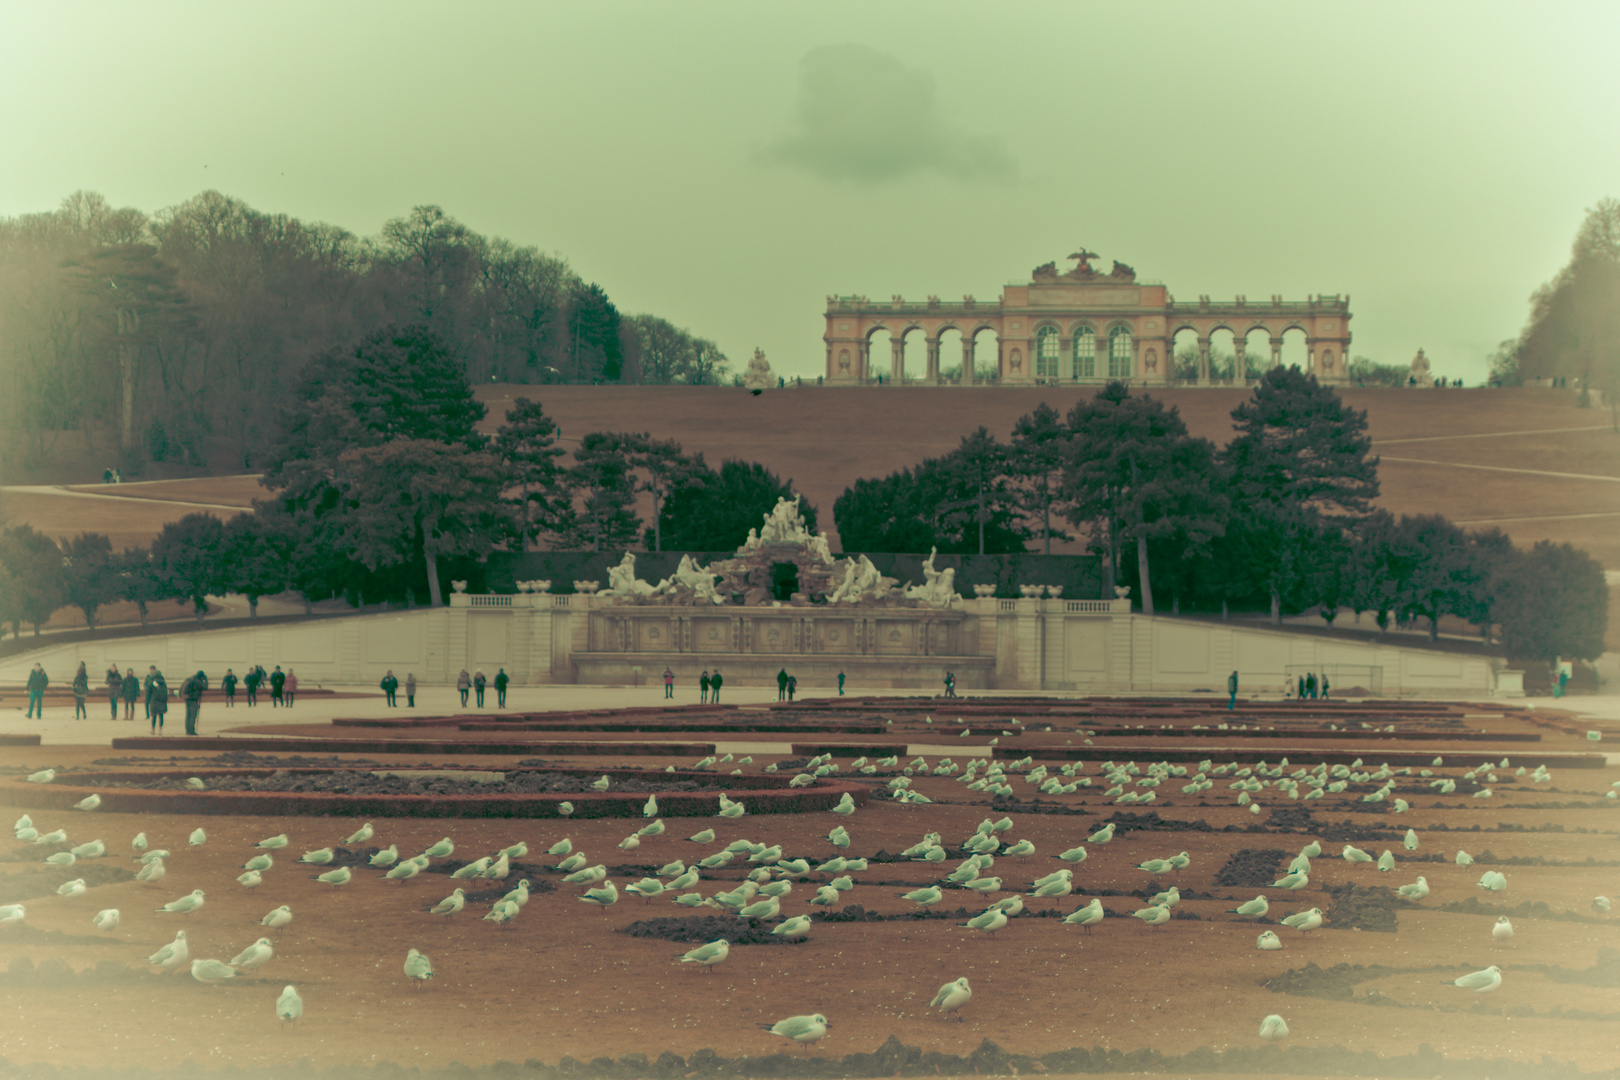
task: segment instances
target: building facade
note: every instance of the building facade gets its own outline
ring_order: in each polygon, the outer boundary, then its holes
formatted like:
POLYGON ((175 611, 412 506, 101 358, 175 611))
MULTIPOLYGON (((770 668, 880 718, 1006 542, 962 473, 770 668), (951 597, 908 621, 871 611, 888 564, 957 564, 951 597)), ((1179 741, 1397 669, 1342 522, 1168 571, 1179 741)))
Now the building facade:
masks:
POLYGON ((1183 373, 1182 382, 1243 384, 1256 369, 1278 366, 1286 333, 1303 334, 1308 371, 1329 384, 1346 380, 1350 336, 1349 296, 1323 295, 1285 302, 1279 294, 1259 304, 1241 296, 1218 302, 1201 295, 1194 302, 1176 301, 1165 285, 1139 282, 1133 268, 1117 262, 1107 274, 1089 266, 1096 256, 1081 249, 1073 269, 1060 274, 1054 262, 1035 268, 1028 283, 1007 285, 997 302, 980 302, 970 295, 951 302, 932 295, 919 304, 894 295, 887 304, 862 296, 828 296, 825 318, 826 382, 833 385, 918 381, 918 372, 904 372, 905 343, 919 334, 925 346, 924 383, 941 383, 941 341, 954 333, 962 338, 964 354, 960 383, 976 382, 971 358, 981 341, 993 336, 995 381, 1008 385, 1099 384, 1116 379, 1152 386, 1178 381, 1174 356, 1177 336, 1190 331, 1187 344, 1197 343, 1196 371, 1183 373), (1225 373, 1211 369, 1211 336, 1224 331, 1232 333, 1237 359, 1225 373), (1264 332, 1271 353, 1258 357, 1246 347, 1254 331, 1264 332), (887 357, 880 338, 887 331, 887 357))

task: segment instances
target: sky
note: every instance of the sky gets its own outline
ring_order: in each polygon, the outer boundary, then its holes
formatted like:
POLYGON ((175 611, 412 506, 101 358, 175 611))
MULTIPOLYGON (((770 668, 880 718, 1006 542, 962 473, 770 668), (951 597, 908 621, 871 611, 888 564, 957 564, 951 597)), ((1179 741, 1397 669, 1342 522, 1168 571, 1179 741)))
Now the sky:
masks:
POLYGON ((1619 3, 1020 2, 546 2, 0 2, 0 216, 46 211, 79 188, 152 212, 213 188, 256 207, 371 235, 416 204, 437 204, 476 231, 562 255, 627 313, 651 312, 717 342, 738 367, 759 346, 780 374, 821 372, 827 295, 990 297, 1082 244, 1184 298, 1349 293, 1354 354, 1405 365, 1421 345, 1440 375, 1483 380, 1490 351, 1523 328, 1530 294, 1563 266, 1585 209, 1620 190, 1619 3))

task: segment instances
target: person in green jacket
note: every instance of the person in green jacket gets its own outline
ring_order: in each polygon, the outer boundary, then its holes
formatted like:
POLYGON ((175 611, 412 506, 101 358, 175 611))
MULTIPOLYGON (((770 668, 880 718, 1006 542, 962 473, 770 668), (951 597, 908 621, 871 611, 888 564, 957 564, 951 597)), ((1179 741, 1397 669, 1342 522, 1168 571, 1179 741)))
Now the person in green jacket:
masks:
POLYGON ((40 664, 36 662, 27 679, 26 688, 28 696, 28 707, 27 718, 33 718, 37 712, 42 719, 43 713, 43 693, 49 683, 49 678, 40 664))

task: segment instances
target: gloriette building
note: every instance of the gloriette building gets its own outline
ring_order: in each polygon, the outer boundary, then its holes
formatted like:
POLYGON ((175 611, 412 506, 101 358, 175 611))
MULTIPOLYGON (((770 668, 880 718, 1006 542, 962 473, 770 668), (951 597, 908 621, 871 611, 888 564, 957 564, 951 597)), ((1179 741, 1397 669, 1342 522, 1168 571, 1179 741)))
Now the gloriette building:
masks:
MULTIPOLYGON (((1050 262, 1034 269, 1029 283, 1006 285, 998 302, 981 302, 969 295, 956 302, 931 295, 925 302, 908 302, 898 295, 883 303, 864 296, 829 296, 825 316, 826 380, 830 385, 916 381, 919 373, 904 371, 905 342, 920 334, 926 346, 922 383, 941 383, 941 339, 959 334, 967 357, 992 334, 997 382, 1013 385, 1102 383, 1116 379, 1150 385, 1178 382, 1173 359, 1180 334, 1183 349, 1196 343, 1196 370, 1183 372, 1180 381, 1205 384, 1246 382, 1259 370, 1280 364, 1285 334, 1303 334, 1308 370, 1329 383, 1344 381, 1350 338, 1349 296, 1322 295, 1286 302, 1279 294, 1257 304, 1240 295, 1229 301, 1213 301, 1205 294, 1191 302, 1175 300, 1165 285, 1139 282, 1133 268, 1116 261, 1107 273, 1090 266, 1096 255, 1083 249, 1071 256, 1075 268, 1062 273, 1050 262), (1237 357, 1225 370, 1211 370, 1211 336, 1230 331, 1237 357), (1258 355, 1256 331, 1264 333, 1271 355, 1258 355), (884 330, 888 336, 888 356, 882 356, 884 330)), ((972 362, 962 364, 961 383, 975 382, 972 362)), ((985 348, 978 349, 982 368, 985 348)))

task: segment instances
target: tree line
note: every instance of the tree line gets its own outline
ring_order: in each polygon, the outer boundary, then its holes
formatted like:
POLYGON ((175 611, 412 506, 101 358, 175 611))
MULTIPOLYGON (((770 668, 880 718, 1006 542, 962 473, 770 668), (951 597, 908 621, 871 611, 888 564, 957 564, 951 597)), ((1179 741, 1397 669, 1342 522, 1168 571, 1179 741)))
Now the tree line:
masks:
MULTIPOLYGON (((539 546, 603 552, 641 545, 656 551, 735 549, 780 497, 793 497, 792 487, 758 463, 727 459, 716 468, 672 441, 634 432, 591 432, 580 438, 567 463, 557 426, 539 403, 520 397, 492 436, 479 431, 487 409, 475 398, 462 361, 430 327, 418 325, 375 332, 357 344, 323 351, 306 365, 276 416, 276 440, 265 450, 263 483, 274 494, 228 522, 197 512, 168 524, 148 548, 115 553, 106 536, 85 533, 61 544, 25 525, 0 533, 0 622, 38 627, 62 606, 79 608, 93 628, 98 608, 118 599, 135 602, 145 622, 148 603, 168 599, 191 603, 201 619, 208 595, 244 594, 255 617, 259 598, 293 590, 307 603, 330 598, 442 601, 441 567, 454 573, 494 550, 539 546), (642 521, 636 506, 643 494, 653 503, 652 523, 642 521)), ((814 528, 815 508, 802 508, 814 528)))
POLYGON ((1080 539, 1104 562, 1104 582, 1132 586, 1144 612, 1263 610, 1277 623, 1283 615, 1319 611, 1330 623, 1340 609, 1372 614, 1381 630, 1396 622, 1426 621, 1433 639, 1443 618, 1452 615, 1479 626, 1487 644, 1498 630, 1510 656, 1594 658, 1603 651, 1608 598, 1601 566, 1568 544, 1541 543, 1521 551, 1498 529, 1467 532, 1438 515, 1392 515, 1371 505, 1380 490, 1364 413, 1344 406, 1333 390, 1295 368, 1276 368, 1263 375, 1249 399, 1233 410, 1234 438, 1223 448, 1189 434, 1177 408, 1113 382, 1063 416, 1044 404, 1018 420, 1005 443, 982 427, 947 454, 880 478, 857 480, 838 497, 833 514, 847 551, 983 553, 1022 552, 1033 541, 1049 552, 1052 540, 1080 539))
POLYGON ((461 359, 472 382, 553 383, 559 382, 716 383, 730 378, 729 361, 715 344, 653 315, 622 315, 601 286, 580 279, 563 257, 475 233, 436 206, 418 206, 365 239, 338 227, 255 210, 239 200, 209 191, 155 214, 111 206, 100 194, 75 192, 55 211, 0 220, 0 385, 4 388, 0 468, 38 466, 70 438, 133 475, 149 460, 170 460, 231 470, 258 470, 278 436, 274 420, 307 361, 336 341, 356 341, 392 324, 426 325, 461 359))

